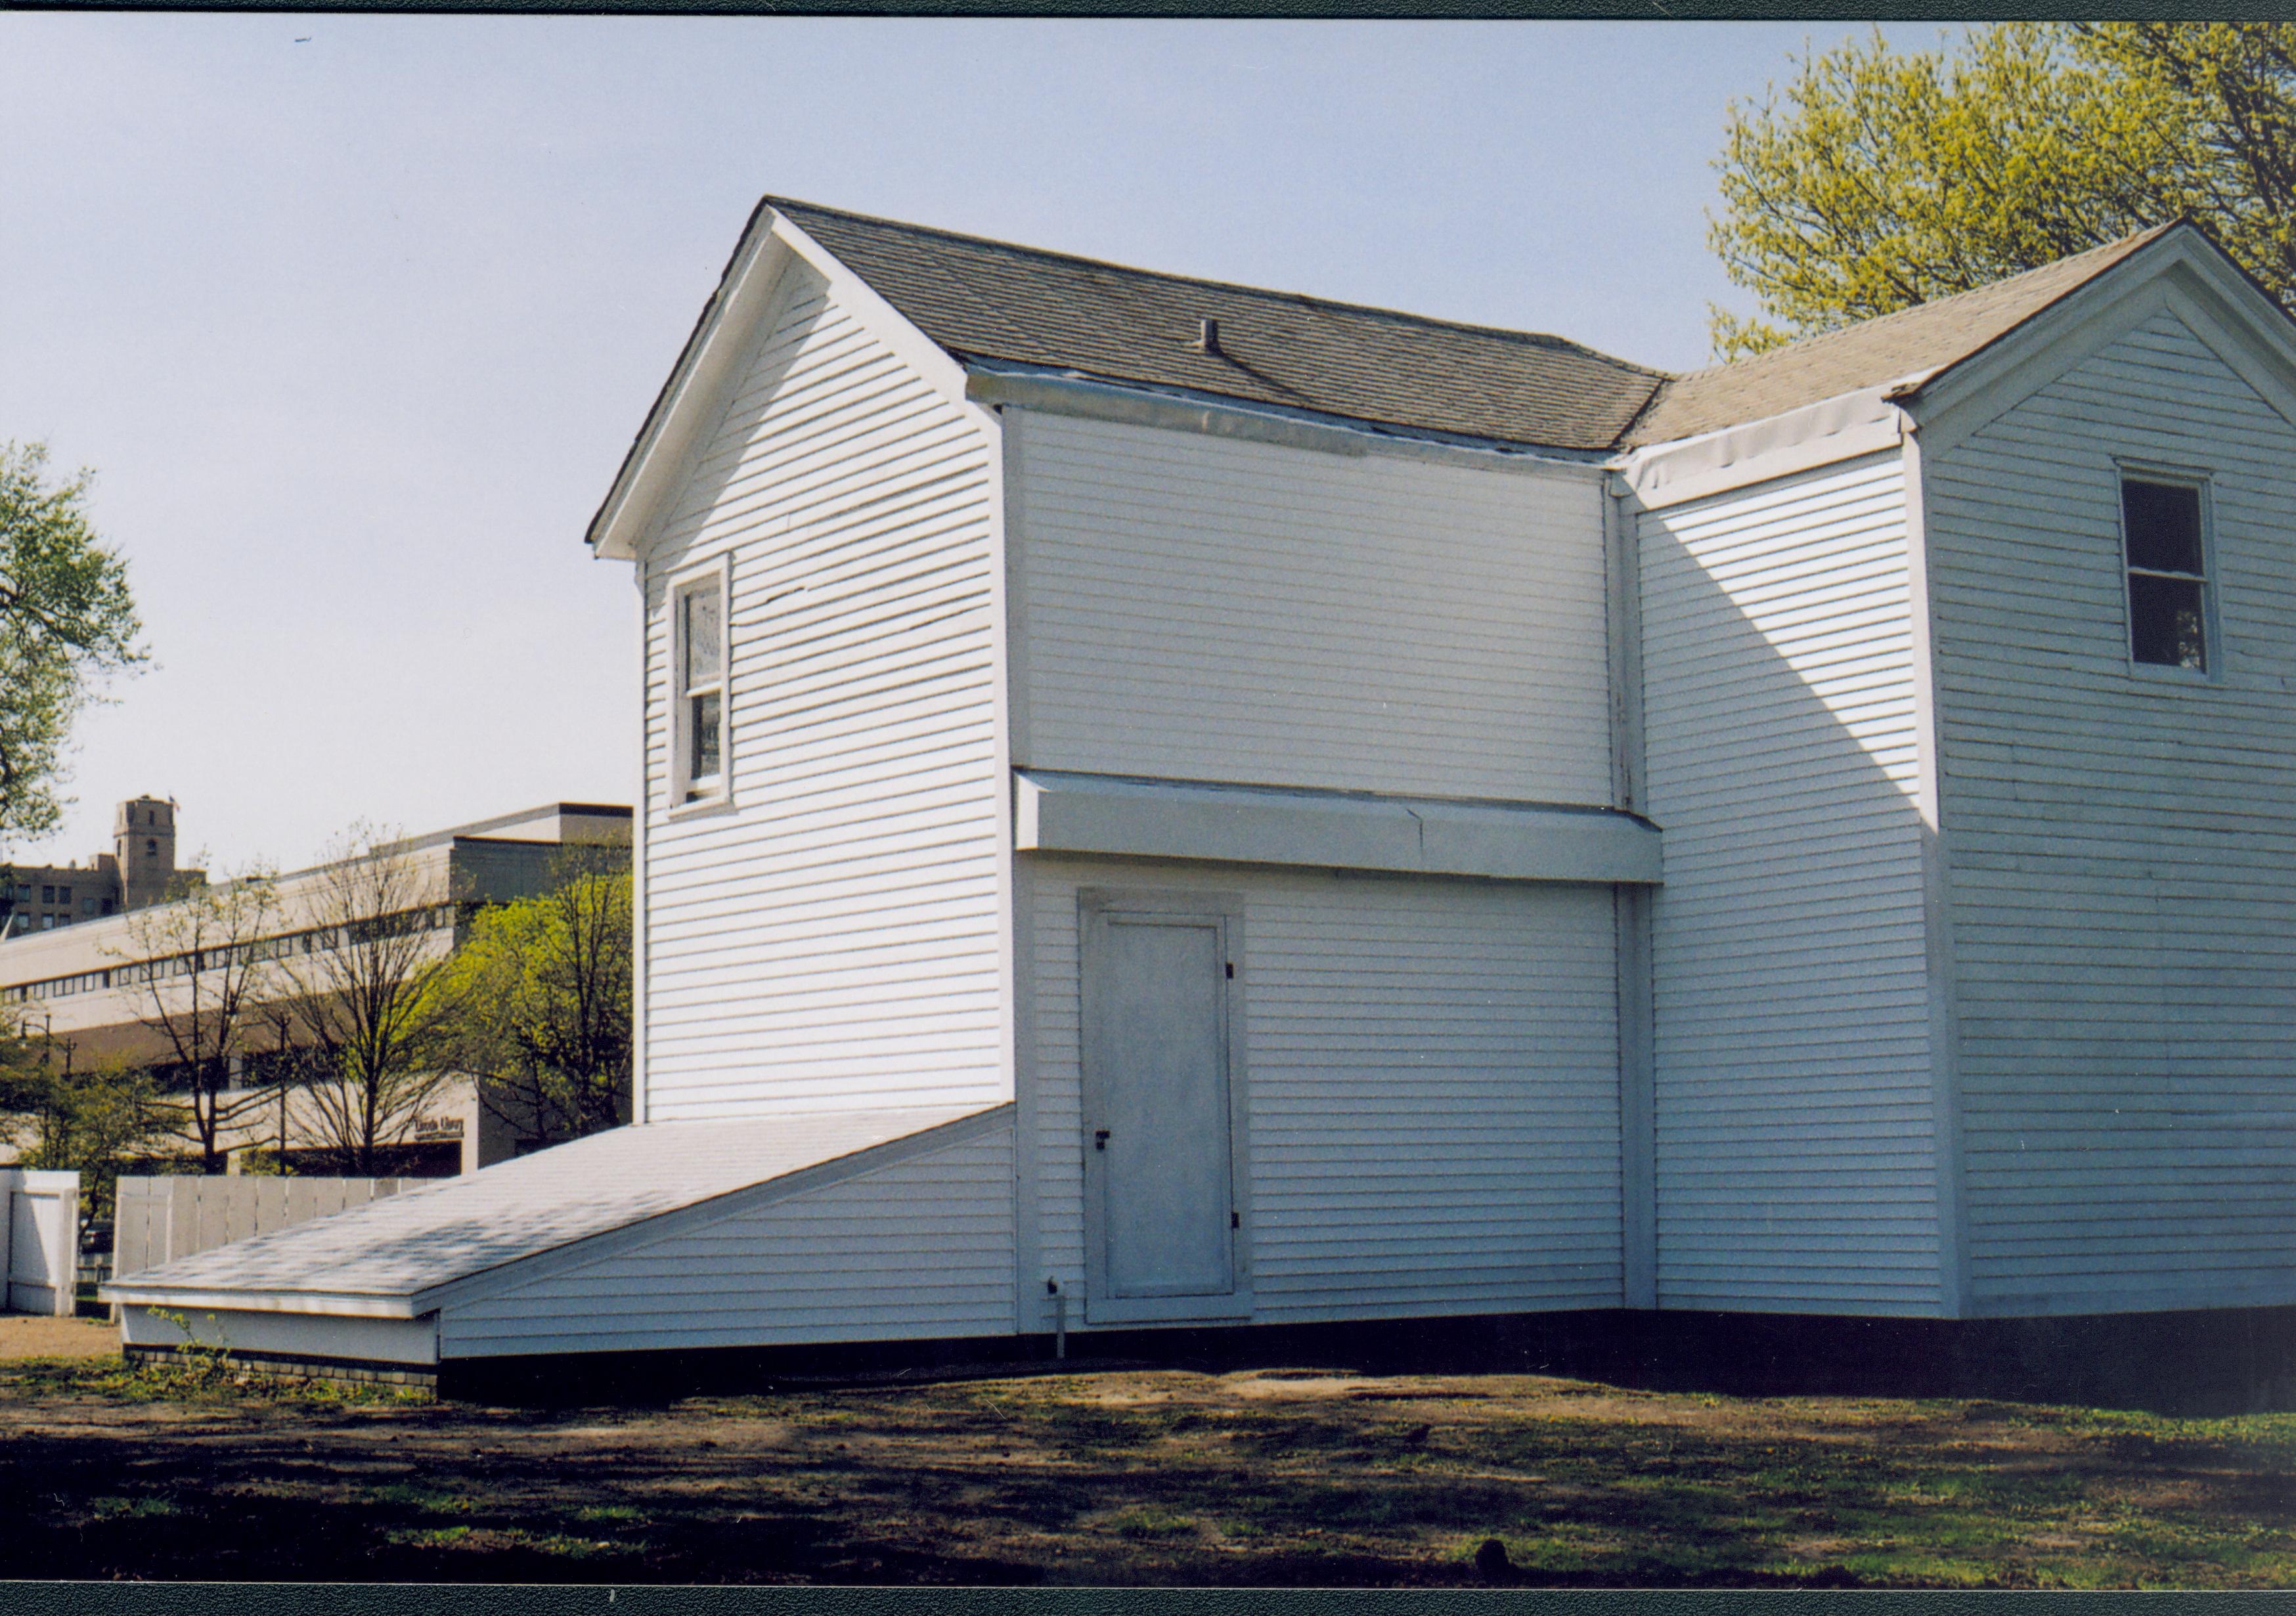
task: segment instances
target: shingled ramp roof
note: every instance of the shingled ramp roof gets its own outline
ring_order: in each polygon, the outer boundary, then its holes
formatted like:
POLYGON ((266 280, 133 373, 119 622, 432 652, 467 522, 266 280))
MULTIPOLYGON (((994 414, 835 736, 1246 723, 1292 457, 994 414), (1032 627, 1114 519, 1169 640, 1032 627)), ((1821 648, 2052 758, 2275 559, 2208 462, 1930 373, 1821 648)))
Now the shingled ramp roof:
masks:
POLYGON ((1950 365, 1972 355, 2177 226, 2171 223, 1996 283, 1810 338, 1731 364, 1669 380, 1625 436, 1622 447, 1670 441, 1786 413, 1810 404, 1950 365))
POLYGON ((722 1196, 958 1121, 996 1107, 948 1106, 783 1115, 758 1119, 651 1124, 617 1128, 271 1233, 202 1251, 113 1281, 104 1296, 130 1303, 164 1302, 190 1293, 218 1306, 235 1295, 283 1309, 361 1301, 382 1304, 375 1311, 415 1311, 426 1292, 661 1214, 722 1196))
POLYGON ((1589 452, 1611 449, 1666 374, 1555 337, 1457 324, 1383 309, 1152 272, 767 197, 768 205, 820 243, 935 342, 961 359, 1019 363, 1125 383, 1182 390, 1426 431, 1589 452), (1202 320, 1218 322, 1218 353, 1200 347, 1202 320))

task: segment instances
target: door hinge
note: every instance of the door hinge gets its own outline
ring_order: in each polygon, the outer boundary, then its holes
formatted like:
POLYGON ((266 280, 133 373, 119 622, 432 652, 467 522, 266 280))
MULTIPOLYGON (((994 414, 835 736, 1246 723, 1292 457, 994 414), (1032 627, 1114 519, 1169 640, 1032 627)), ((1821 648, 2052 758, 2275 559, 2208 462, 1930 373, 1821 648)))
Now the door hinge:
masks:
POLYGON ((1231 1229, 1240 1229, 1240 1212, 1231 1210, 1231 1229))
POLYGON ((1226 979, 1233 980, 1234 973, 1234 969, 1233 962, 1226 962, 1225 972, 1226 979))

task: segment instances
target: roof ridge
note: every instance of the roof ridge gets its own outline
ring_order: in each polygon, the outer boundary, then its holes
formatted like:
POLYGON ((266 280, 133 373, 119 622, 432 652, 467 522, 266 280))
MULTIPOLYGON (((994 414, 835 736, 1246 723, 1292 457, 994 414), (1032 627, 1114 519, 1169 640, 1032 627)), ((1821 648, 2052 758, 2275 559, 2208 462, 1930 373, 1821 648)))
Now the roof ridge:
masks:
POLYGON ((988 247, 1037 258, 1158 280, 1171 284, 1200 287, 1383 319, 1572 351, 1642 374, 1666 380, 1675 373, 1632 361, 1559 335, 1418 314, 1406 310, 1152 268, 825 206, 768 193, 759 201, 783 212, 791 209, 910 234, 988 247))

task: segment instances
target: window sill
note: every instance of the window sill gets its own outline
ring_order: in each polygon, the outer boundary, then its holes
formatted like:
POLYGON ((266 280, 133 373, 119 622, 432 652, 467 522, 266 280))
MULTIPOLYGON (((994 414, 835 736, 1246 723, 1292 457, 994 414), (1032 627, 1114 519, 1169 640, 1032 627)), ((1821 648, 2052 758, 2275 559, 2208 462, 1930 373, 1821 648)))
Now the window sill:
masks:
POLYGON ((2220 687, 2224 682, 2220 673, 2215 670, 2201 671, 2162 664, 2138 662, 2132 660, 2128 665, 2129 675, 2135 678, 2195 689, 2210 689, 2220 687))
POLYGON ((668 809, 665 816, 668 823, 676 823, 732 814, 735 806, 730 796, 721 794, 675 804, 668 809))

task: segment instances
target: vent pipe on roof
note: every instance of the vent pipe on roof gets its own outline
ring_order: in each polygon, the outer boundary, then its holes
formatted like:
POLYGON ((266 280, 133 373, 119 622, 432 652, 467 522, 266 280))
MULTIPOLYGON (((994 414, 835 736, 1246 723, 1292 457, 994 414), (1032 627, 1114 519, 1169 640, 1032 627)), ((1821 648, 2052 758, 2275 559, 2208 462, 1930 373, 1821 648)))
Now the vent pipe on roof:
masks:
POLYGON ((1200 336, 1196 345, 1206 354, 1220 354, 1219 339, 1219 322, 1215 318, 1202 318, 1200 323, 1200 336))

